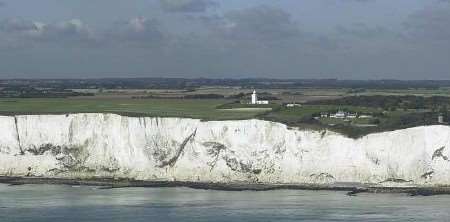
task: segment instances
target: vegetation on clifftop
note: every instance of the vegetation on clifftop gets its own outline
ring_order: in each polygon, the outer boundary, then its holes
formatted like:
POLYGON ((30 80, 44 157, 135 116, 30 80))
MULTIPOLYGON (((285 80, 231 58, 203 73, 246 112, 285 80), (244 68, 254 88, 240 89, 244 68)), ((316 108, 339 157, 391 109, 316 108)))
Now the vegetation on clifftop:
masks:
POLYGON ((432 97, 426 98, 411 96, 380 96, 350 97, 341 99, 306 103, 301 106, 289 107, 275 103, 268 105, 247 105, 227 99, 125 99, 73 98, 69 99, 53 98, 18 99, 0 99, 0 114, 5 115, 36 114, 98 113, 114 113, 129 116, 169 117, 192 118, 209 121, 214 120, 238 120, 255 118, 270 121, 283 123, 291 127, 297 127, 318 130, 326 129, 337 132, 353 138, 357 138, 371 133, 395 130, 425 125, 438 124, 438 116, 442 115, 448 122, 448 107, 450 107, 450 99, 446 97, 432 97), (339 111, 343 111, 357 115, 363 115, 370 116, 370 118, 340 118, 323 117, 324 112, 328 115, 339 111))

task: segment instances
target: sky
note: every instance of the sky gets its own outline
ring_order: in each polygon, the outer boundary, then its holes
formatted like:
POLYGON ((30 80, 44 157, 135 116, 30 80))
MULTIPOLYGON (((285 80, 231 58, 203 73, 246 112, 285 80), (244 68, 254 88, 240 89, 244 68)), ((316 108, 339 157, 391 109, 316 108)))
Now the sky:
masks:
POLYGON ((433 79, 450 79, 450 0, 79 0, 75 1, 65 0, 0 0, 0 78, 94 78, 117 77, 250 78, 305 78, 372 79, 428 80, 433 79))

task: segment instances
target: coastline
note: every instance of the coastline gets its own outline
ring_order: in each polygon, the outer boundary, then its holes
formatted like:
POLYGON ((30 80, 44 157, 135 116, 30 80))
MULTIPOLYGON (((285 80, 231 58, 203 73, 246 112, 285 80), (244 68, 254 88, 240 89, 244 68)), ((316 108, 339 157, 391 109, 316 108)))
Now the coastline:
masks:
POLYGON ((342 191, 347 192, 347 195, 352 196, 362 193, 371 193, 375 194, 386 193, 397 193, 408 194, 412 196, 450 195, 450 186, 434 186, 426 187, 418 186, 398 187, 376 186, 364 184, 347 184, 343 183, 329 184, 268 184, 256 183, 258 184, 239 182, 226 183, 204 182, 180 181, 149 181, 111 178, 95 178, 83 179, 61 178, 27 177, 14 177, 0 176, 0 184, 5 184, 14 186, 21 185, 36 185, 40 184, 53 185, 92 186, 97 186, 101 189, 132 188, 130 187, 157 188, 169 188, 182 187, 194 189, 237 192, 244 191, 253 191, 257 192, 277 190, 298 190, 321 191, 342 191))
POLYGON ((114 115, 92 114, 79 114, 66 116, 31 116, 1 117, 2 134, 0 150, 0 175, 8 176, 5 183, 16 184, 39 183, 82 184, 115 187, 140 186, 155 187, 167 187, 182 186, 203 189, 232 190, 254 190, 258 191, 278 189, 343 190, 353 193, 368 192, 398 192, 434 194, 450 193, 447 189, 438 186, 450 186, 449 144, 448 137, 450 128, 441 126, 428 126, 387 133, 375 134, 356 140, 347 138, 335 133, 289 129, 286 125, 260 120, 213 122, 203 122, 193 119, 159 118, 131 118, 114 115), (355 184, 336 184, 346 180, 355 184), (75 178, 75 180, 66 180, 53 178, 75 178), (226 183, 208 183, 211 181, 218 181, 226 183), (151 180, 147 181, 135 181, 136 179, 151 180))

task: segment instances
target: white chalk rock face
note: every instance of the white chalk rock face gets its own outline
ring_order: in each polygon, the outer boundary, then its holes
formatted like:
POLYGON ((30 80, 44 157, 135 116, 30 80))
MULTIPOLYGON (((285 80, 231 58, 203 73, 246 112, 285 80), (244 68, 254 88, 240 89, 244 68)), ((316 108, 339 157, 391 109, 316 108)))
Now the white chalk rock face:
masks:
POLYGON ((144 180, 167 180, 213 182, 284 183, 302 183, 325 184, 341 182, 368 183, 390 186, 394 184, 431 185, 450 185, 450 126, 427 126, 369 135, 356 140, 328 131, 323 132, 291 129, 282 124, 258 120, 203 122, 199 120, 175 118, 126 117, 113 114, 72 114, 70 115, 39 115, 0 117, 0 176, 35 176, 68 178, 111 177, 144 180))

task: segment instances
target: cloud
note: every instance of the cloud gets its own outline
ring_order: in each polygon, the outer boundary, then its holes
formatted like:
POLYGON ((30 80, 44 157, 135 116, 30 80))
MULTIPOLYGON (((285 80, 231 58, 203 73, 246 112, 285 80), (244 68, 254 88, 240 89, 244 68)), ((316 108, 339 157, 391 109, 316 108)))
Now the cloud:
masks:
POLYGON ((447 27, 450 27, 450 7, 428 7, 414 13, 410 15, 405 23, 405 27, 409 35, 409 37, 417 39, 425 39, 431 41, 443 41, 447 42, 450 38, 450 29, 447 27))
POLYGON ((6 5, 6 3, 1 1, 0 2, 0 8, 3 7, 7 6, 6 5))
POLYGON ((269 6, 257 6, 227 12, 223 15, 206 15, 194 18, 204 24, 205 28, 204 32, 196 32, 190 38, 176 39, 176 46, 171 46, 170 56, 175 62, 171 68, 178 69, 182 74, 184 70, 192 70, 189 72, 203 73, 211 75, 222 75, 237 74, 231 77, 238 77, 242 75, 275 75, 284 76, 294 73, 302 69, 313 69, 321 65, 320 61, 330 52, 334 53, 339 47, 335 38, 306 32, 288 12, 277 7, 269 6), (191 64, 199 64, 194 66, 191 64))
POLYGON ((370 39, 378 38, 387 36, 394 35, 391 31, 384 27, 380 26, 368 26, 367 24, 363 23, 353 23, 355 24, 345 26, 341 25, 336 27, 338 34, 339 35, 345 37, 351 37, 369 40, 370 39))
POLYGON ((169 12, 193 13, 204 12, 210 8, 218 5, 219 4, 214 1, 210 0, 160 0, 160 3, 163 10, 169 12))
POLYGON ((34 37, 40 35, 42 28, 43 24, 36 22, 26 20, 22 19, 6 19, 0 21, 0 48, 5 49, 13 49, 20 48, 29 47, 30 40, 34 37))
POLYGON ((11 19, 7 19, 0 21, 0 29, 1 31, 12 32, 23 32, 38 31, 42 28, 42 24, 41 26, 40 23, 22 19, 18 18, 15 18, 11 19))
POLYGON ((136 17, 124 22, 120 22, 116 24, 108 34, 112 41, 117 41, 117 43, 136 44, 153 45, 157 45, 163 42, 168 38, 168 34, 164 31, 162 26, 160 22, 155 19, 151 19, 143 17, 136 17))
POLYGON ((11 42, 16 43, 13 45, 38 45, 39 43, 72 45, 80 46, 91 45, 95 42, 95 37, 92 31, 79 19, 74 19, 52 24, 45 24, 40 22, 16 18, 0 21, 0 33, 2 34, 0 38, 7 39, 11 42))
MULTIPOLYGON (((449 38, 450 18, 446 3, 432 4, 408 17, 403 28, 389 18, 375 21, 360 19, 361 23, 354 23, 359 16, 352 14, 338 20, 336 29, 326 21, 301 20, 311 18, 309 14, 292 16, 290 10, 271 5, 259 5, 251 2, 250 7, 225 10, 209 10, 212 6, 203 7, 189 5, 194 1, 177 1, 180 5, 170 8, 158 8, 152 17, 135 17, 135 12, 117 16, 122 20, 105 24, 109 17, 101 17, 99 22, 94 19, 88 24, 78 19, 66 20, 47 24, 37 21, 17 18, 0 20, 0 61, 3 72, 45 73, 102 73, 106 75, 122 76, 128 74, 162 76, 181 76, 230 77, 255 76, 300 78, 315 77, 364 78, 393 77, 406 78, 410 75, 415 78, 423 78, 424 73, 432 73, 437 77, 442 76, 448 78, 450 47, 449 38), (161 13, 161 9, 175 13, 161 13), (401 39, 404 35, 410 39, 401 39)), ((359 8, 369 6, 364 3, 351 3, 359 0, 329 0, 328 2, 349 2, 342 5, 343 10, 355 6, 359 8)), ((317 18, 324 15, 317 12, 317 18)))
POLYGON ((45 24, 38 22, 17 18, 13 18, 11 19, 7 19, 0 21, 0 32, 4 35, 13 35, 19 37, 35 37, 41 35, 44 29, 45 25, 45 24))
MULTIPOLYGON (((141 17, 137 17, 125 21, 114 23, 108 30, 93 30, 89 26, 78 19, 74 19, 48 24, 35 21, 18 18, 8 19, 0 21, 0 41, 6 42, 14 48, 37 46, 43 46, 56 45, 66 47, 74 46, 75 47, 97 47, 106 46, 110 47, 127 46, 161 46, 169 40, 169 35, 158 20, 141 17)), ((0 47, 5 48, 5 42, 0 47)))
POLYGON ((283 54, 308 53, 320 53, 324 51, 333 51, 339 48, 337 39, 333 36, 329 36, 322 34, 318 34, 310 33, 303 29, 295 19, 287 12, 280 8, 272 6, 263 5, 237 10, 229 11, 222 16, 215 15, 195 17, 206 26, 206 35, 198 31, 192 41, 200 41, 204 45, 210 44, 209 48, 215 49, 220 53, 226 52, 236 54, 245 54, 249 52, 270 53, 276 54, 286 52, 283 54))
POLYGON ((77 42, 88 43, 94 40, 94 35, 88 26, 84 24, 81 20, 77 19, 73 19, 71 20, 65 21, 55 24, 51 24, 43 26, 43 31, 40 37, 42 40, 49 41, 56 41, 77 42))
POLYGON ((300 36, 300 31, 297 24, 293 20, 290 14, 281 9, 267 6, 258 6, 241 10, 233 11, 226 13, 224 17, 219 21, 216 17, 213 21, 212 28, 219 34, 226 39, 236 41, 252 41, 264 43, 280 41, 300 36))

